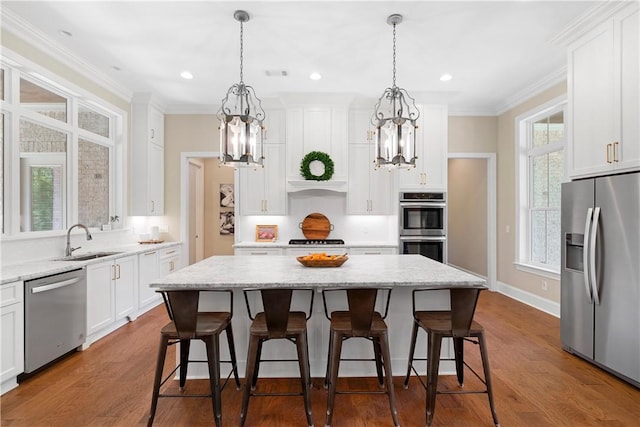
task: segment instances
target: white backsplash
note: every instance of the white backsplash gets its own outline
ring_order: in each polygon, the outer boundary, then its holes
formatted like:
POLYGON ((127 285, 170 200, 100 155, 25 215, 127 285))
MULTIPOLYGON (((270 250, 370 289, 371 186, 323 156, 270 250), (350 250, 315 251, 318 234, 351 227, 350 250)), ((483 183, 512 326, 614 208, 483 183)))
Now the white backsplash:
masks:
POLYGON ((278 226, 278 241, 287 242, 291 239, 304 239, 300 225, 308 214, 317 212, 325 215, 334 227, 327 238, 332 239, 342 239, 346 242, 397 242, 398 231, 397 216, 393 215, 346 215, 346 197, 345 193, 322 190, 307 190, 288 194, 288 216, 236 216, 236 242, 255 242, 255 226, 259 224, 278 226))

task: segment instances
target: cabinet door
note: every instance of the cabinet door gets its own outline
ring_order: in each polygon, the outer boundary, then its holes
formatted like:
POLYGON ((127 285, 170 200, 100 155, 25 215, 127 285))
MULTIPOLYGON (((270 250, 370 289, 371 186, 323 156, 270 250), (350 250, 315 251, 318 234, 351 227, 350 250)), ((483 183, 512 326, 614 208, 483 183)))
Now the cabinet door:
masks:
MULTIPOLYGON (((374 166, 372 157, 370 158, 371 151, 368 144, 349 144, 349 174, 347 198, 347 214, 357 215, 369 214, 371 201, 369 189, 370 173, 374 166)), ((380 173, 384 173, 387 171, 374 171, 380 173)))
POLYGON ((151 106, 149 109, 149 141, 155 144, 160 146, 164 146, 164 116, 161 112, 151 106))
POLYGON ((149 215, 164 215, 164 147, 151 143, 149 144, 148 161, 149 165, 148 174, 148 209, 149 215))
POLYGON ((2 285, 0 303, 0 321, 1 333, 0 337, 1 341, 0 358, 0 383, 15 377, 24 371, 24 306, 23 297, 24 291, 23 282, 17 282, 15 283, 2 285))
POLYGON ((264 186, 264 194, 265 204, 264 209, 266 214, 273 215, 286 215, 286 199, 287 195, 284 190, 286 182, 286 171, 285 144, 265 144, 265 151, 264 186))
POLYGON ((115 321, 114 314, 114 310, 113 289, 112 285, 115 274, 115 265, 111 261, 87 266, 87 335, 90 335, 109 325, 115 321))
POLYGON ((371 121, 372 109, 353 109, 349 111, 349 143, 354 143, 373 144, 373 138, 371 121))
POLYGON ((281 143, 285 143, 286 139, 285 137, 286 131, 285 123, 286 123, 284 110, 269 110, 265 112, 266 116, 264 124, 265 128, 265 144, 281 143))
POLYGON ((267 151, 267 145, 265 145, 265 167, 251 168, 240 168, 239 173, 239 187, 240 209, 242 215, 264 215, 264 205, 265 195, 264 191, 265 185, 267 163, 271 163, 267 151))
POLYGON ((235 248, 234 253, 236 255, 248 255, 252 256, 259 255, 282 255, 283 251, 281 248, 265 248, 257 247, 255 248, 235 248))
POLYGON ((139 306, 142 307, 155 303, 161 300, 161 296, 153 289, 149 287, 150 283, 159 278, 158 251, 151 251, 139 255, 139 273, 138 294, 139 306))
POLYGON ((640 169, 640 101, 639 97, 640 91, 640 60, 639 55, 640 49, 639 42, 640 38, 639 19, 640 11, 637 9, 631 13, 623 17, 620 22, 621 39, 622 43, 621 52, 621 139, 617 154, 616 169, 621 170, 640 169))
POLYGON ((390 171, 384 168, 375 170, 373 168, 373 162, 371 161, 369 169, 369 191, 370 195, 369 210, 369 214, 380 215, 389 215, 393 213, 393 205, 398 199, 398 192, 394 190, 394 174, 390 171))
POLYGON ((612 152, 607 153, 608 145, 614 142, 614 119, 615 115, 614 84, 615 65, 613 23, 607 22, 600 26, 569 48, 569 87, 568 85, 570 120, 572 124, 569 165, 571 176, 586 175, 610 170, 612 166, 607 160, 611 161, 612 152))
POLYGON ((115 293, 115 319, 120 319, 134 312, 137 307, 137 269, 136 256, 131 256, 120 258, 115 261, 115 279, 114 283, 115 293))
POLYGON ((446 190, 447 186, 448 138, 448 114, 446 106, 424 106, 423 131, 423 149, 421 155, 421 161, 424 186, 431 190, 446 190))
POLYGON ((349 254, 356 255, 375 255, 394 254, 398 251, 392 247, 354 247, 349 249, 349 254))

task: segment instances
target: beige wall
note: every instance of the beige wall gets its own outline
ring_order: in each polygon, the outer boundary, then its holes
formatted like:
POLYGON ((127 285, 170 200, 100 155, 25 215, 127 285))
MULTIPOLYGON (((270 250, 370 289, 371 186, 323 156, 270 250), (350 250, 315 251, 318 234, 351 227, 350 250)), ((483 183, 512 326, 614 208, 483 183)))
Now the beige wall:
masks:
POLYGON ((560 302, 560 290, 559 281, 518 270, 514 264, 516 260, 516 180, 515 121, 516 117, 552 99, 566 94, 566 81, 551 88, 504 113, 498 117, 498 147, 497 165, 498 206, 497 210, 498 216, 497 226, 498 230, 497 248, 498 256, 497 276, 499 281, 556 302, 560 302), (542 290, 542 280, 548 283, 547 291, 542 290))
POLYGON ((204 159, 205 170, 204 175, 205 182, 204 187, 204 256, 205 258, 215 255, 233 255, 233 251, 234 235, 221 235, 219 231, 220 227, 220 211, 228 212, 234 210, 227 208, 220 208, 220 201, 219 188, 220 184, 234 184, 234 173, 233 168, 225 167, 219 167, 219 160, 215 158, 204 159))
POLYGON ((449 153, 497 153, 498 119, 494 116, 448 116, 448 149, 449 153))
POLYGON ((219 152, 218 119, 213 115, 173 115, 167 114, 165 119, 165 218, 169 227, 169 240, 182 240, 180 222, 181 197, 180 192, 181 152, 219 152))
POLYGON ((447 233, 448 253, 448 263, 485 277, 487 276, 487 159, 450 159, 448 163, 448 229, 447 233))

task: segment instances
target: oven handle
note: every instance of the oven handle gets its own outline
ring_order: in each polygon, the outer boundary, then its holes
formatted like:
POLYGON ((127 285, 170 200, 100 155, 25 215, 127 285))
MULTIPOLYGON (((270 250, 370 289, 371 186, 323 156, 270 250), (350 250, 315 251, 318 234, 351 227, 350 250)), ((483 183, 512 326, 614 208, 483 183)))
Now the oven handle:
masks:
POLYGON ((445 242, 446 240, 446 236, 435 236, 431 237, 423 236, 400 236, 400 241, 407 242, 445 242))
POLYGON ((52 290, 60 288, 74 284, 81 280, 80 278, 74 278, 66 280, 33 288, 31 290, 31 294, 35 294, 52 290))
POLYGON ((400 207, 403 208, 407 207, 412 208, 420 207, 431 208, 431 207, 436 208, 445 208, 447 203, 443 202, 400 202, 400 207))

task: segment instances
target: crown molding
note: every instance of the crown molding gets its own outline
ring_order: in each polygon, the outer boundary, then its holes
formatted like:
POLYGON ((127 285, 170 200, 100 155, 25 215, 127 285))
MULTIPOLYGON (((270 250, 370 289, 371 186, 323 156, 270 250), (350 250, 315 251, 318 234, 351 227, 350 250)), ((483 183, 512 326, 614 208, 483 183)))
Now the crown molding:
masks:
POLYGON ((26 21, 8 9, 3 8, 1 15, 1 23, 2 29, 7 31, 39 50, 44 54, 59 62, 82 75, 82 76, 126 101, 130 102, 133 95, 132 91, 120 83, 108 76, 93 65, 79 58, 70 51, 54 41, 42 32, 31 25, 26 21))
POLYGON ((533 97, 554 86, 567 80, 567 67, 563 65, 563 67, 548 75, 542 79, 524 88, 508 98, 502 103, 497 105, 495 115, 500 115, 519 105, 533 97))
POLYGON ((568 46, 582 36, 611 17, 620 10, 632 4, 638 4, 638 0, 629 0, 617 1, 608 0, 604 1, 599 1, 591 8, 570 23, 559 33, 555 37, 551 39, 551 43, 557 45, 568 46))

